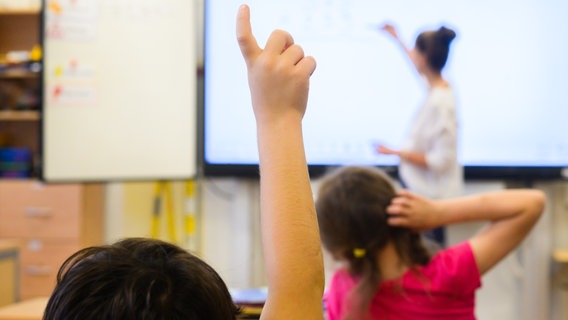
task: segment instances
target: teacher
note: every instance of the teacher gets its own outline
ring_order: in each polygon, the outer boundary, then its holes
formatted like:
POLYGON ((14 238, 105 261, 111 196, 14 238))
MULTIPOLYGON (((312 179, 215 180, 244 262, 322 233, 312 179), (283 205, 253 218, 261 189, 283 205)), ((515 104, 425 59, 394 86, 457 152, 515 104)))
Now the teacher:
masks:
MULTIPOLYGON (((457 35, 454 31, 443 26, 436 30, 422 32, 416 39, 414 49, 408 49, 401 40, 395 28, 389 24, 385 24, 381 29, 394 38, 408 56, 418 72, 426 82, 427 90, 426 99, 415 115, 402 148, 397 150, 383 145, 376 146, 376 151, 381 154, 394 155, 400 157, 399 174, 403 186, 419 194, 436 199, 452 197, 461 194, 463 186, 463 170, 458 161, 458 123, 456 113, 456 97, 450 84, 441 74, 448 58, 450 44, 457 35)), ((443 246, 445 245, 445 234, 443 230, 434 230, 432 238, 443 246)))

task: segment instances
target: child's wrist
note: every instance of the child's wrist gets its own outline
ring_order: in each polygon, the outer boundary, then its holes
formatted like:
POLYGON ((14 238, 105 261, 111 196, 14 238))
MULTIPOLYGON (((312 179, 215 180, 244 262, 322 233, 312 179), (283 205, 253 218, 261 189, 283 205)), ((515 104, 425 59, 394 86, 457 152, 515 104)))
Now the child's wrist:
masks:
POLYGON ((435 223, 436 227, 444 226, 445 225, 449 223, 451 219, 448 215, 448 211, 446 209, 444 204, 444 200, 432 200, 435 214, 434 215, 435 223))
POLYGON ((275 114, 263 114, 255 115, 256 123, 257 127, 264 130, 269 129, 273 129, 282 127, 297 126, 302 124, 303 115, 298 112, 289 111, 291 112, 283 112, 275 114))

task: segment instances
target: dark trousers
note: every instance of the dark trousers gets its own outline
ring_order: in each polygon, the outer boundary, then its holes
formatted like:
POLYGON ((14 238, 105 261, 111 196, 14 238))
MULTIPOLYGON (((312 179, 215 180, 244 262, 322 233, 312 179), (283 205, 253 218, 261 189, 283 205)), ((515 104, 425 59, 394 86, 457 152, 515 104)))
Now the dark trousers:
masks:
POLYGON ((446 246, 446 228, 447 227, 444 226, 423 232, 424 236, 432 240, 441 246, 441 248, 445 248, 446 246))

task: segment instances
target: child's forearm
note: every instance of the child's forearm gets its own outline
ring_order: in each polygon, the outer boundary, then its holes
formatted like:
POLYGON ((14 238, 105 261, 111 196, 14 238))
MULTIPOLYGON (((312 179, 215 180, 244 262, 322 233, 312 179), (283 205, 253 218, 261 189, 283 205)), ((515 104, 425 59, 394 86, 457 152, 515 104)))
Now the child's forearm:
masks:
POLYGON ((436 201, 436 209, 439 214, 437 224, 442 225, 464 222, 475 221, 497 221, 512 218, 521 215, 525 215, 539 213, 544 204, 544 196, 542 192, 537 190, 508 190, 460 198, 436 201))
MULTIPOLYGON (((289 283, 291 279, 305 285, 297 288, 306 288, 306 284, 313 283, 314 294, 321 296, 323 291, 323 263, 317 223, 302 138, 301 119, 287 118, 268 124, 258 123, 258 137, 260 161, 261 187, 261 205, 264 254, 268 279, 271 290, 279 290, 278 284, 289 283)), ((287 285, 283 289, 289 290, 291 286, 287 285)))
POLYGON ((464 198, 460 200, 440 201, 440 215, 449 223, 479 220, 485 220, 490 222, 486 227, 473 237, 469 241, 480 274, 487 272, 520 244, 538 220, 542 212, 545 202, 545 195, 539 190, 508 190, 464 198))
POLYGON ((275 124, 258 124, 258 138, 260 162, 261 188, 261 218, 264 260, 269 290, 269 295, 263 313, 266 317, 276 319, 292 319, 298 317, 298 310, 314 319, 319 319, 314 315, 323 314, 321 302, 324 286, 324 276, 323 261, 316 217, 302 139, 301 119, 282 119, 275 124), (305 306, 298 307, 298 301, 304 302, 305 306))

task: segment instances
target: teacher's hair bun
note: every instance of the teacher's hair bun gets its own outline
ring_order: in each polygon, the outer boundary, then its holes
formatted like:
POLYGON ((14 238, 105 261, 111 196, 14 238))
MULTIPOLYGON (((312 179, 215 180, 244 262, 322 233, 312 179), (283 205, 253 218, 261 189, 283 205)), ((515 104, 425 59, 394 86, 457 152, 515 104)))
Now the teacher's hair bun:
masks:
POLYGON ((445 26, 441 26, 436 32, 436 37, 442 42, 447 45, 449 45, 456 36, 456 33, 451 29, 445 27, 445 26))

